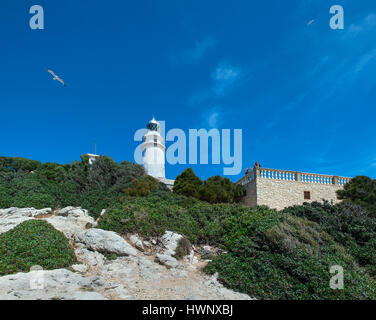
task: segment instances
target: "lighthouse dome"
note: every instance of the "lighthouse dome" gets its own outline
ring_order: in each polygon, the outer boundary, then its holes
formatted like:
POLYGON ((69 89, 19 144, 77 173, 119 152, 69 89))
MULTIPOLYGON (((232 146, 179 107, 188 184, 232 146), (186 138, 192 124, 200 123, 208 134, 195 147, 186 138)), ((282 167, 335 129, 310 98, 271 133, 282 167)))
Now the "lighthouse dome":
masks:
POLYGON ((156 131, 158 132, 160 128, 160 126, 158 122, 156 121, 154 117, 153 118, 147 125, 147 129, 149 129, 151 131, 156 131))

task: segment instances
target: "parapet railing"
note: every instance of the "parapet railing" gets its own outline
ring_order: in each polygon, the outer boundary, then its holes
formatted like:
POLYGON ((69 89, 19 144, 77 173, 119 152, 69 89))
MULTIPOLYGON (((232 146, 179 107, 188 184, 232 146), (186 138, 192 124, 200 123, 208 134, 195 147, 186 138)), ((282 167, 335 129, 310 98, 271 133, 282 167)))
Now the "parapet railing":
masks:
POLYGON ((310 183, 332 185, 337 185, 342 186, 349 182, 351 178, 335 176, 328 175, 307 173, 285 170, 274 169, 264 168, 258 167, 260 168, 255 168, 249 173, 238 181, 237 183, 242 185, 246 185, 252 181, 257 177, 263 179, 277 180, 284 181, 290 181, 310 183))

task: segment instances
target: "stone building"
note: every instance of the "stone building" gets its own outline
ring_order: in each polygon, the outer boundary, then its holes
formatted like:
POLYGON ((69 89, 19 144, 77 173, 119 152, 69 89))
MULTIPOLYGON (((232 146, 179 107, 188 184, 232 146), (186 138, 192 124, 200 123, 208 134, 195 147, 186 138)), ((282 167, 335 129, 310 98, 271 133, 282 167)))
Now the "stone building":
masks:
POLYGON ((100 155, 87 153, 87 154, 84 155, 88 156, 89 160, 89 164, 93 164, 95 161, 97 159, 101 157, 100 155))
POLYGON ((303 204, 305 202, 321 201, 324 199, 334 204, 339 202, 335 191, 342 189, 345 184, 349 182, 351 178, 318 174, 306 173, 293 171, 263 168, 257 162, 252 170, 247 169, 244 177, 240 179, 237 183, 243 186, 244 192, 243 204, 249 206, 254 207, 264 205, 274 209, 280 210, 290 206, 303 204))

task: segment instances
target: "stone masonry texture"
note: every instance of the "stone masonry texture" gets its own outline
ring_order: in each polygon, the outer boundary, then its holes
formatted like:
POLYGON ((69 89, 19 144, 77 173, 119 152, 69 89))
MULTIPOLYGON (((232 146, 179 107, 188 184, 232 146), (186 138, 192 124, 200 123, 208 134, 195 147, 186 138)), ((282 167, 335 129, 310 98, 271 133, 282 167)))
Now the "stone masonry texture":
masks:
POLYGON ((316 201, 320 202, 324 199, 334 204, 340 202, 337 197, 336 192, 344 187, 340 185, 330 184, 321 184, 296 181, 287 181, 262 178, 258 177, 244 186, 246 194, 242 201, 244 205, 253 207, 265 205, 273 209, 281 210, 287 207, 295 205, 300 205, 306 202, 311 202, 316 201), (304 199, 304 192, 310 192, 310 200, 304 199))

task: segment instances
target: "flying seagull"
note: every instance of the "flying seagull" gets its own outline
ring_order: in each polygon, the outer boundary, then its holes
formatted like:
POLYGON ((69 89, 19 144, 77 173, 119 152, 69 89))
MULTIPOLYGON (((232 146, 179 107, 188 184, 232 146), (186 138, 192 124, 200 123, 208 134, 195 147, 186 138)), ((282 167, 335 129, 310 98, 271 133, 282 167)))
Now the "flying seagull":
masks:
POLYGON ((63 84, 65 87, 66 85, 63 80, 56 75, 52 70, 48 69, 46 69, 48 73, 49 72, 54 77, 53 80, 57 80, 63 84))
POLYGON ((315 20, 316 19, 314 19, 310 20, 307 24, 307 26, 311 25, 315 20))

